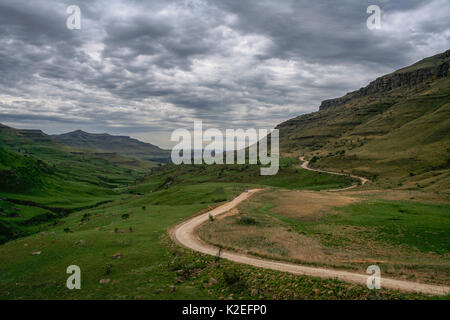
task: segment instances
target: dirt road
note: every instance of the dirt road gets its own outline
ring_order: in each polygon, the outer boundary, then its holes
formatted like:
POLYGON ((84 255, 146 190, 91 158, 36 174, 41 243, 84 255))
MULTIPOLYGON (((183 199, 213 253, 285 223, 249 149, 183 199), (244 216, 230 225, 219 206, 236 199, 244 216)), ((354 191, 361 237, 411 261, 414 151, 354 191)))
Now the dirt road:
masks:
MULTIPOLYGON (((323 278, 335 278, 344 281, 366 285, 369 275, 345 271, 330 269, 312 267, 295 264, 264 259, 259 258, 222 249, 220 257, 238 263, 300 275, 305 275, 323 278)), ((178 225, 171 230, 171 236, 177 243, 187 248, 206 254, 217 256, 219 250, 218 248, 205 243, 199 239, 195 232, 196 228, 207 221, 210 215, 214 217, 227 212, 252 195, 262 189, 254 189, 243 193, 231 201, 210 211, 190 219, 178 225)), ((445 295, 450 293, 450 287, 433 285, 392 279, 381 277, 381 284, 382 288, 386 288, 412 292, 417 292, 434 295, 445 295)))
MULTIPOLYGON (((301 166, 302 168, 310 171, 321 172, 336 175, 347 176, 347 174, 340 173, 327 171, 318 169, 314 169, 309 167, 309 161, 305 160, 304 157, 300 157, 299 159, 304 162, 301 166)), ((360 180, 362 185, 366 184, 369 180, 363 177, 352 175, 348 175, 351 177, 360 180)), ((345 188, 328 190, 326 191, 340 191, 352 189, 357 187, 359 185, 355 184, 353 185, 345 188)))

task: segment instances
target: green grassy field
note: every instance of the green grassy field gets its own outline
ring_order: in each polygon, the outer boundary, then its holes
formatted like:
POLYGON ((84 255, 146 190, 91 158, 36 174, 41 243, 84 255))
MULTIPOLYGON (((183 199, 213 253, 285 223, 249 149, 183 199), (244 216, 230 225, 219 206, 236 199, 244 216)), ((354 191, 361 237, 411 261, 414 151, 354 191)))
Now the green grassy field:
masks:
POLYGON ((349 284, 338 281, 296 276, 238 265, 177 247, 169 238, 167 231, 181 221, 216 204, 217 199, 229 200, 241 192, 246 186, 242 184, 228 183, 204 183, 193 185, 176 186, 173 193, 166 190, 151 190, 144 195, 130 195, 125 199, 119 200, 88 210, 75 212, 41 233, 8 242, 0 247, 0 256, 9 257, 0 264, 0 299, 217 299, 221 298, 248 299, 384 299, 425 298, 421 295, 407 294, 384 290, 377 292, 371 291, 362 286, 349 284), (65 272, 67 267, 74 264, 81 267, 82 290, 69 290, 64 286, 68 276, 65 272), (101 279, 110 279, 107 283, 100 284, 101 279), (112 258, 120 252, 121 258, 112 258), (39 255, 31 254, 41 250, 39 255), (184 198, 181 194, 189 196, 184 198))
POLYGON ((423 252, 433 252, 444 256, 450 253, 450 206, 449 204, 429 204, 406 201, 365 201, 351 206, 337 209, 341 214, 330 216, 322 223, 340 225, 363 226, 377 230, 378 237, 377 240, 390 242, 395 245, 405 245, 423 252))
POLYGON ((301 203, 296 192, 281 192, 274 190, 258 194, 238 207, 239 214, 218 221, 208 222, 199 229, 200 236, 208 242, 228 248, 247 251, 260 256, 313 265, 356 270, 363 273, 369 264, 378 264, 385 275, 397 278, 448 285, 450 281, 450 245, 450 205, 446 203, 425 203, 409 201, 392 201, 372 198, 368 196, 358 196, 352 204, 319 208, 306 214, 308 203, 303 203, 303 211, 294 206, 301 203))

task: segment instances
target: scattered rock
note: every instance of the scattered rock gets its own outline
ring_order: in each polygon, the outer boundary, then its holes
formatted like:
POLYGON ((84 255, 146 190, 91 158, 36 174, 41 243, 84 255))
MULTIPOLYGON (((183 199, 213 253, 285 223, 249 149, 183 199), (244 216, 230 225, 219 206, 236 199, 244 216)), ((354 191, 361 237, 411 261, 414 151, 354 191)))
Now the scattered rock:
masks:
POLYGON ((208 283, 204 283, 203 286, 203 287, 208 288, 210 288, 214 286, 218 283, 217 280, 211 277, 212 278, 210 278, 208 283))
POLYGON ((83 240, 78 240, 80 241, 76 241, 75 244, 76 245, 84 245, 85 243, 85 241, 83 240))
POLYGON ((153 279, 149 279, 148 282, 152 283, 153 281, 153 279))
POLYGON ((252 289, 250 294, 252 297, 257 295, 258 294, 258 290, 256 289, 252 289))
POLYGON ((30 246, 26 243, 24 243, 24 247, 27 247, 30 246))
POLYGON ((183 275, 185 273, 184 270, 178 270, 175 272, 179 275, 183 275))
POLYGON ((171 293, 175 292, 176 288, 176 286, 175 285, 171 285, 169 288, 169 292, 171 293))
POLYGON ((135 295, 134 300, 140 300, 141 298, 141 296, 136 296, 135 295))
POLYGON ((50 232, 50 235, 55 235, 55 232, 50 232))
POLYGON ((41 251, 36 251, 38 252, 32 252, 31 255, 40 255, 41 253, 41 251))
POLYGON ((113 255, 112 254, 111 258, 115 259, 119 259, 123 256, 122 255, 121 253, 117 253, 113 255))
POLYGON ((101 284, 105 284, 110 282, 110 279, 102 279, 98 282, 101 284))
POLYGON ((182 283, 183 282, 183 278, 179 277, 176 277, 175 279, 175 283, 182 283))
POLYGON ((156 289, 154 292, 154 293, 159 294, 163 292, 163 290, 161 289, 156 289))

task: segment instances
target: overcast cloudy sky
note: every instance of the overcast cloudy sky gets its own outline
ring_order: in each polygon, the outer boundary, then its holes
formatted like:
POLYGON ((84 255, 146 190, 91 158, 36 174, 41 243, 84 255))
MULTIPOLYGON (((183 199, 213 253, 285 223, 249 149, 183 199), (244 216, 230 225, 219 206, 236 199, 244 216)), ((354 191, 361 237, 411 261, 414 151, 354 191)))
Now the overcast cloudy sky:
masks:
POLYGON ((78 129, 95 132, 130 135, 168 148, 171 130, 182 127, 192 128, 194 119, 200 119, 207 125, 223 128, 273 127, 279 123, 300 114, 317 110, 321 100, 337 97, 363 86, 377 77, 431 55, 444 51, 450 47, 450 0, 341 0, 337 1, 243 0, 148 0, 0 0, 0 122, 18 128, 38 128, 48 133, 60 133, 78 129), (366 27, 367 7, 373 4, 382 8, 382 29, 370 30, 366 27), (82 11, 81 30, 69 30, 66 26, 68 5, 78 5, 82 11))

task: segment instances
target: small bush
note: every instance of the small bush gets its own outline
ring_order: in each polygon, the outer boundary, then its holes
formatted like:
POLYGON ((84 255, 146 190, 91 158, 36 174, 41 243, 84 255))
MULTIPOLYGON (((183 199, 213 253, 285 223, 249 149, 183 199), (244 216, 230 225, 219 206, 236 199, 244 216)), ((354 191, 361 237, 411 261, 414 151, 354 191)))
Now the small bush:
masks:
POLYGON ((126 220, 131 216, 127 213, 123 214, 121 216, 122 219, 126 220))
POLYGON ((107 275, 111 274, 113 266, 112 264, 107 264, 105 270, 105 274, 107 275))
POLYGON ((253 218, 249 216, 245 215, 243 216, 239 219, 239 223, 245 225, 256 225, 258 222, 253 218))
POLYGON ((223 272, 222 276, 224 281, 228 287, 230 287, 231 290, 236 291, 241 291, 246 290, 247 286, 241 274, 237 268, 233 268, 231 269, 227 269, 223 272))
POLYGON ((233 269, 229 270, 225 270, 223 273, 223 278, 225 282, 228 286, 232 286, 239 282, 241 279, 241 277, 239 273, 236 269, 233 269))

